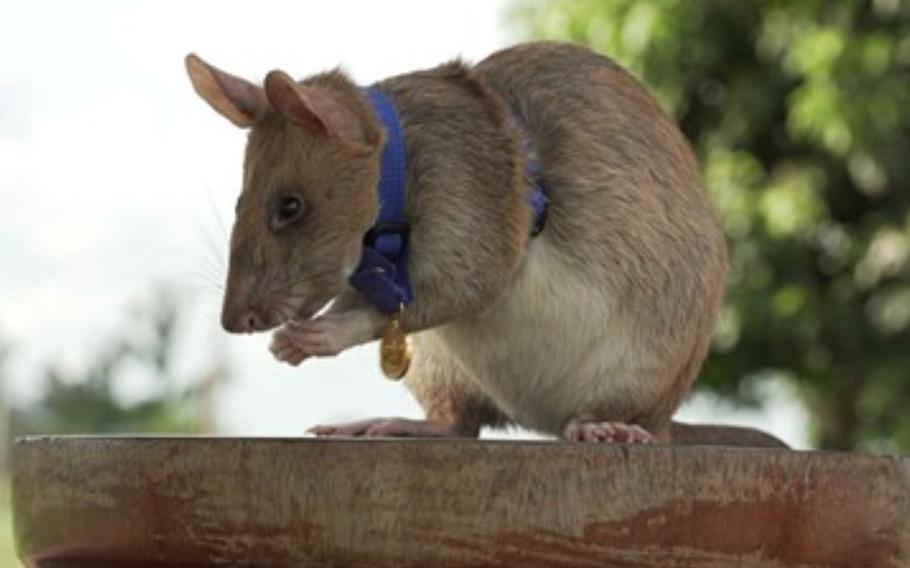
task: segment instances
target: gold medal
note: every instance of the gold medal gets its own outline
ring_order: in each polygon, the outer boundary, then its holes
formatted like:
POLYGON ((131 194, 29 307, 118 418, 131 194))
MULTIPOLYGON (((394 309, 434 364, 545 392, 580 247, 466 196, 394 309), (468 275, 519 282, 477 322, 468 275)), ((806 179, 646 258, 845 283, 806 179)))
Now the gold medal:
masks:
POLYGON ((401 321, 404 309, 403 305, 401 310, 387 325, 382 335, 380 343, 380 358, 381 368, 386 377, 391 380, 399 380, 403 378, 409 369, 412 355, 411 346, 408 338, 402 329, 401 321))

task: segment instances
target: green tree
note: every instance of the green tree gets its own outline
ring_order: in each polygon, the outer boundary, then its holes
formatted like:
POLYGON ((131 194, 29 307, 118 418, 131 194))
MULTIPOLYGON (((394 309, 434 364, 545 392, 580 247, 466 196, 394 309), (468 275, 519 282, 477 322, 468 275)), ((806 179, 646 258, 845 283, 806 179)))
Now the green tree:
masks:
POLYGON ((756 379, 779 375, 791 380, 813 417, 812 431, 819 448, 910 449, 910 288, 908 261, 910 248, 910 2, 901 0, 545 0, 516 4, 516 16, 532 36, 582 42, 622 63, 652 89, 692 142, 702 162, 707 187, 723 221, 732 248, 727 303, 720 318, 714 351, 699 385, 743 402, 751 399, 756 379))

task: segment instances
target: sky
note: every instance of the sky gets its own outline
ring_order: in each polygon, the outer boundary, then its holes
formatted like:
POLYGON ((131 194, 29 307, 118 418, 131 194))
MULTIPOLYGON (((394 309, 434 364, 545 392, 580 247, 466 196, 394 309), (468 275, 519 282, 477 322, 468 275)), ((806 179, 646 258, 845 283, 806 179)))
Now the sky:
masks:
MULTIPOLYGON (((313 423, 375 415, 420 417, 420 410, 401 385, 380 378, 375 344, 358 348, 334 358, 309 361, 297 369, 275 362, 267 350, 268 336, 230 336, 220 329, 219 316, 227 239, 240 182, 244 135, 193 94, 182 63, 189 51, 232 73, 257 81, 275 67, 301 77, 340 65, 363 85, 390 75, 433 66, 459 56, 473 62, 518 40, 503 0, 415 0, 288 2, 64 1, 0 2, 0 196, 0 337, 14 347, 2 396, 22 405, 40 394, 39 373, 48 363, 78 368, 123 326, 128 309, 149 299, 159 285, 178 289, 186 307, 178 365, 183 376, 196 376, 222 357, 227 359, 232 379, 217 398, 217 424, 223 433, 250 435, 295 435, 313 423)), ((695 397, 680 414, 684 419, 760 425, 798 446, 806 445, 805 414, 785 391, 772 385, 770 410, 745 412, 724 407, 708 397, 695 397)), ((149 380, 139 371, 117 386, 120 397, 140 397, 149 380)))

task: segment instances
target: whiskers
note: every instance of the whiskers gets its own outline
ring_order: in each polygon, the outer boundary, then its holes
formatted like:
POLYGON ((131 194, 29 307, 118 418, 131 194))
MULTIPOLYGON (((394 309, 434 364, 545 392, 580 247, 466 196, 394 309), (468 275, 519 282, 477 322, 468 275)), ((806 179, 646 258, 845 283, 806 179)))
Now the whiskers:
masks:
POLYGON ((196 261, 188 268, 190 277, 196 282, 199 289, 208 293, 216 293, 220 294, 224 292, 224 283, 226 276, 226 263, 223 253, 215 248, 214 243, 208 240, 209 246, 203 248, 197 256, 196 261))
POLYGON ((196 224, 194 233, 201 246, 200 254, 189 270, 190 277, 197 283, 196 288, 206 293, 216 294, 220 295, 224 293, 224 284, 226 277, 226 267, 225 244, 228 240, 228 232, 216 205, 211 186, 206 186, 205 190, 211 216, 218 231, 211 231, 212 222, 196 224), (212 234, 214 232, 220 233, 220 236, 212 234))
POLYGON ((321 279, 338 272, 338 269, 329 269, 311 274, 302 279, 285 281, 283 285, 275 286, 269 295, 271 300, 271 310, 278 321, 285 322, 295 319, 303 309, 312 310, 320 306, 314 306, 315 301, 325 304, 328 300, 320 301, 321 292, 315 285, 321 279))

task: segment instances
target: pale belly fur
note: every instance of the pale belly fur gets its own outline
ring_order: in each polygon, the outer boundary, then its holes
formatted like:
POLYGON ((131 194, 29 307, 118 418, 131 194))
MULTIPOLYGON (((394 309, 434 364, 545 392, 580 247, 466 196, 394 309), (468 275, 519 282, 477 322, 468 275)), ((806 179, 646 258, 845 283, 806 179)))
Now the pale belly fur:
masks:
POLYGON ((490 399, 518 425, 559 435, 569 420, 593 412, 601 419, 623 421, 640 411, 639 404, 658 395, 648 370, 654 368, 652 356, 643 352, 631 326, 618 316, 617 301, 594 274, 568 266, 555 244, 542 236, 531 241, 523 264, 511 290, 499 303, 479 317, 446 325, 431 331, 437 344, 457 359, 490 399))

